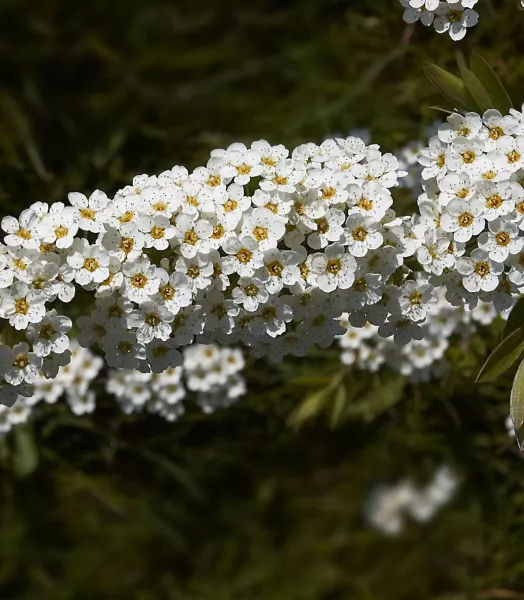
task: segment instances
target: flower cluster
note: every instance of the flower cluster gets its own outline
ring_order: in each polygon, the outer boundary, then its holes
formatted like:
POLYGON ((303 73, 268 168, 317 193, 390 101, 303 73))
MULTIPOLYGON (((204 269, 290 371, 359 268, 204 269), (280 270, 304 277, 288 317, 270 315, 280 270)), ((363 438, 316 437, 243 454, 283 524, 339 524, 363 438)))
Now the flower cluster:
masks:
POLYGON ((184 361, 182 366, 169 368, 161 373, 145 373, 129 370, 112 370, 109 374, 106 390, 115 395, 123 411, 128 414, 145 410, 162 416, 168 420, 174 420, 184 412, 182 401, 187 395, 186 389, 196 393, 196 402, 203 412, 210 412, 220 407, 227 407, 245 393, 245 382, 240 373, 244 366, 244 357, 239 349, 221 348, 215 345, 200 345, 196 344, 185 349, 183 353, 184 361))
POLYGON ((479 301, 492 303, 497 313, 509 310, 524 290, 524 138, 524 114, 511 108, 511 114, 503 116, 497 110, 488 110, 482 116, 475 113, 450 115, 420 155, 424 193, 418 198, 419 214, 414 221, 425 229, 423 244, 417 249, 417 260, 429 276, 429 281, 444 291, 446 299, 454 306, 475 307, 479 301))
POLYGON ((458 478, 449 466, 443 465, 435 473, 432 479, 426 486, 419 488, 409 479, 404 479, 393 485, 384 485, 377 488, 372 492, 365 506, 365 515, 368 522, 383 534, 392 536, 400 534, 404 527, 406 517, 410 517, 420 523, 425 523, 431 520, 443 506, 451 501, 458 487, 458 478))
POLYGON ((58 301, 65 311, 81 290, 94 294, 94 308, 75 322, 82 347, 96 347, 109 367, 157 374, 182 364, 181 347, 194 343, 241 343, 253 349, 254 354, 278 360, 287 354, 303 355, 311 345, 328 346, 341 329, 337 319, 344 310, 354 309, 356 322, 368 318, 377 324, 388 323, 383 334, 390 335, 399 327, 416 334, 417 328, 404 327, 404 323, 423 319, 424 311, 402 310, 400 299, 409 289, 396 290, 392 276, 415 251, 414 235, 408 218, 396 218, 390 189, 398 184, 400 173, 396 158, 359 139, 352 137, 326 140, 321 145, 303 144, 293 151, 261 141, 213 151, 207 165, 190 172, 178 166, 157 176, 140 175, 111 199, 98 190, 89 197, 71 192, 68 205, 35 203, 17 218, 5 217, 0 225, 6 234, 0 249, 0 316, 4 323, 1 369, 0 402, 10 406, 18 396, 31 396, 33 385, 40 373, 51 380, 70 359, 69 336, 72 320, 49 306, 58 301))
POLYGON ((420 20, 421 23, 426 26, 433 26, 438 33, 448 33, 452 40, 458 41, 464 38, 468 28, 474 26, 478 23, 479 15, 473 8, 479 0, 399 0, 404 9, 404 13, 403 18, 406 23, 414 23, 420 20))
MULTIPOLYGON (((437 302, 429 307, 426 320, 421 326, 423 333, 422 339, 411 341, 401 348, 391 339, 385 339, 379 335, 379 328, 367 322, 363 328, 357 328, 350 325, 345 314, 341 316, 341 324, 346 327, 346 332, 338 338, 341 349, 341 362, 360 371, 376 372, 385 365, 413 382, 426 382, 442 376, 450 367, 445 354, 452 343, 468 341, 477 330, 479 325, 490 325, 497 316, 507 318, 508 311, 498 314, 492 302, 479 301, 474 308, 452 306, 446 299, 443 290, 437 289, 437 302)), ((417 279, 425 277, 417 273, 417 279)))
MULTIPOLYGON (((124 413, 128 414, 146 410, 172 421, 184 412, 182 401, 187 395, 186 389, 196 394, 197 405, 205 412, 230 405, 245 392, 245 383, 241 373, 244 366, 243 354, 239 349, 221 348, 211 345, 204 346, 196 344, 184 350, 184 365, 168 369, 162 373, 142 373, 135 371, 110 371, 105 384, 106 391, 114 395, 124 413)), ((34 395, 29 398, 20 397, 12 407, 0 406, 0 438, 14 426, 26 422, 31 415, 35 406, 42 402, 53 404, 64 397, 73 414, 80 416, 95 411, 97 377, 103 367, 103 360, 88 349, 83 348, 72 338, 70 347, 71 359, 69 364, 59 368, 57 376, 50 380, 40 374, 34 384, 34 395)))

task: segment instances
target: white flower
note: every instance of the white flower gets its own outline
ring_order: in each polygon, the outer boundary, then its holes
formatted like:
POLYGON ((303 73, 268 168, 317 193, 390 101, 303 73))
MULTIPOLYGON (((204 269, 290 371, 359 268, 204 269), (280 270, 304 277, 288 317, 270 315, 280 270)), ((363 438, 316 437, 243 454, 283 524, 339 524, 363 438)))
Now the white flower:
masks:
POLYGON ((350 214, 346 221, 346 239, 349 252, 356 257, 362 257, 366 255, 368 251, 377 249, 383 242, 383 237, 379 230, 379 225, 375 220, 370 217, 365 217, 360 214, 350 214))
POLYGON ((139 304, 147 300, 152 296, 159 291, 160 280, 156 272, 156 267, 147 260, 137 261, 126 262, 123 266, 125 293, 129 299, 139 304))
POLYGON ((84 238, 76 238, 67 257, 67 263, 75 272, 74 277, 77 283, 85 287, 92 282, 101 283, 109 277, 109 268, 110 257, 106 250, 96 245, 90 245, 88 241, 84 238))
POLYGON ((44 298, 41 295, 31 290, 25 282, 15 282, 7 293, 1 297, 0 310, 4 317, 9 319, 9 322, 15 329, 20 330, 26 329, 29 323, 38 323, 44 318, 45 312, 44 298))
POLYGON ((104 192, 96 189, 88 200, 84 194, 74 192, 68 193, 68 198, 72 206, 78 209, 78 225, 80 229, 96 233, 102 232, 108 215, 105 210, 109 204, 109 200, 104 192))
POLYGON ((176 236, 180 244, 179 249, 181 254, 186 258, 192 258, 198 253, 205 254, 209 253, 211 249, 211 245, 209 239, 213 233, 213 227, 208 221, 201 219, 195 221, 192 216, 185 214, 180 214, 177 218, 175 227, 176 231, 176 236))
POLYGON ((441 226, 444 231, 452 233, 455 240, 459 242, 466 242, 470 240, 473 235, 478 235, 484 228, 485 221, 482 216, 483 208, 477 199, 468 203, 462 200, 453 200, 447 206, 441 218, 441 226))
POLYGON ((260 304, 264 304, 269 300, 269 295, 263 282, 257 278, 247 277, 240 277, 237 287, 234 288, 232 294, 233 301, 237 304, 241 304, 247 312, 255 312, 258 308, 260 304))
POLYGON ((524 238, 519 237, 519 230, 516 224, 504 221, 501 219, 496 219, 488 223, 489 231, 481 233, 478 238, 478 246, 483 250, 487 251, 490 259, 500 263, 504 263, 510 254, 519 254, 524 244, 524 238))
POLYGON ((42 227, 38 216, 33 210, 28 209, 21 211, 19 219, 9 216, 4 217, 1 222, 1 229, 7 233, 3 242, 8 246, 14 248, 21 247, 27 249, 38 249, 40 245, 40 241, 42 236, 42 227))
POLYGON ((114 330, 106 334, 102 339, 100 344, 102 349, 105 353, 105 359, 108 365, 115 368, 136 369, 146 357, 145 347, 141 344, 137 342, 136 336, 132 333, 124 330, 118 331, 114 330))
POLYGON ((267 290, 272 294, 277 294, 283 289, 284 285, 290 287, 299 281, 300 277, 300 269, 298 265, 301 261, 300 255, 296 252, 287 250, 281 251, 274 249, 264 251, 264 267, 257 271, 257 277, 264 281, 267 290))
POLYGON ((487 252, 480 249, 472 250, 471 257, 462 257, 457 260, 457 271, 463 276, 462 281, 464 288, 470 292, 487 291, 491 291, 495 289, 499 282, 499 277, 502 273, 505 266, 490 259, 487 252))
POLYGON ((153 297, 156 301, 161 302, 166 309, 174 315, 182 308, 191 305, 193 295, 192 291, 193 285, 189 277, 180 272, 176 272, 169 274, 164 269, 158 269, 157 274, 159 281, 159 287, 158 294, 153 297))
POLYGON ((157 250, 166 250, 169 246, 169 242, 175 235, 175 228, 171 224, 169 218, 161 215, 149 216, 143 215, 137 220, 138 229, 144 233, 144 244, 146 248, 153 248, 157 250))
POLYGON ((273 212, 266 208, 257 208, 249 213, 245 213, 243 218, 241 235, 246 236, 252 236, 258 243, 259 250, 263 251, 272 248, 276 248, 278 241, 284 236, 285 230, 285 226, 281 219, 277 218, 273 212))
POLYGON ((246 235, 242 237, 231 236, 223 243, 223 249, 228 255, 223 259, 222 268, 225 274, 237 273, 242 277, 249 277, 253 275, 257 269, 261 267, 263 263, 263 255, 259 249, 259 244, 253 237, 246 235))
POLYGON ((29 350, 29 345, 25 342, 19 342, 12 349, 6 346, 0 346, 0 364, 2 364, 4 372, 3 376, 6 382, 13 386, 17 386, 25 382, 29 384, 34 383, 39 375, 39 369, 42 364, 42 358, 29 350))
POLYGON ((119 229, 107 226, 107 231, 101 236, 101 245, 106 249, 110 256, 117 258, 121 262, 135 260, 141 256, 145 241, 145 236, 138 228, 137 223, 129 222, 122 225, 119 229))
POLYGON ((443 33, 448 32, 452 40, 458 41, 464 38, 468 28, 474 26, 478 23, 479 15, 476 11, 459 5, 454 7, 442 1, 437 9, 438 16, 435 19, 434 24, 435 30, 439 33, 443 33))
POLYGON ((482 117, 474 112, 470 112, 465 115, 454 113, 447 117, 447 122, 439 126, 438 131, 438 138, 447 145, 459 138, 465 138, 470 140, 478 137, 483 127, 482 117))
POLYGON ((354 282, 357 265, 355 258, 350 254, 345 253, 343 245, 337 244, 333 244, 325 248, 324 253, 314 253, 309 259, 312 271, 316 274, 318 288, 326 292, 331 292, 338 288, 343 289, 348 289, 354 282))
POLYGON ((72 326, 72 322, 68 317, 57 314, 56 310, 52 309, 45 316, 39 324, 29 324, 27 331, 27 339, 32 341, 34 351, 36 355, 42 357, 47 356, 52 353, 61 354, 69 348, 69 338, 67 334, 70 330, 72 326))
POLYGON ((45 218, 43 223, 44 227, 43 241, 47 243, 54 243, 58 249, 64 249, 68 248, 72 245, 79 228, 78 223, 78 210, 73 207, 67 207, 62 203, 54 203, 50 208, 49 212, 45 218))
POLYGON ((155 301, 146 301, 141 304, 138 310, 133 311, 127 315, 127 322, 129 327, 136 329, 137 340, 143 344, 147 344, 156 338, 165 341, 169 339, 171 332, 171 328, 170 324, 174 318, 174 314, 169 311, 164 304, 157 304, 155 301))

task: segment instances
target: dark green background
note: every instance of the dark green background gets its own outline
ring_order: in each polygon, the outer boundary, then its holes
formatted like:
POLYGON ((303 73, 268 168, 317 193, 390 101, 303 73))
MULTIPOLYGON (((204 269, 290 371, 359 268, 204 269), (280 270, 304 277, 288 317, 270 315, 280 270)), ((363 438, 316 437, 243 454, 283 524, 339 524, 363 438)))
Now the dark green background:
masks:
MULTIPOLYGON (((96 416, 73 420, 64 406, 42 409, 32 425, 6 441, 0 480, 0 600, 84 600, 114 598, 145 600, 397 600, 524 599, 524 559, 522 555, 524 493, 522 461, 505 430, 509 377, 495 386, 473 386, 474 376, 501 330, 481 331, 470 349, 456 348, 452 354, 453 370, 447 378, 429 385, 405 386, 394 407, 383 412, 379 395, 397 385, 391 372, 371 377, 348 372, 345 382, 356 403, 369 386, 378 400, 363 410, 350 411, 336 428, 329 425, 329 408, 298 431, 287 424, 288 415, 316 386, 304 376, 328 377, 340 368, 337 350, 276 366, 252 362, 247 372, 250 394, 232 409, 205 416, 193 409, 175 425, 150 417, 125 418, 101 392, 96 416), (428 526, 410 525, 400 539, 386 539, 363 523, 361 511, 367 493, 375 483, 410 476, 424 483, 443 460, 454 465, 463 480, 457 499, 428 526), (40 464, 30 475, 20 478, 20 466, 31 462, 33 438, 40 464)), ((495 68, 519 105, 524 96, 523 17, 514 0, 480 0, 481 22, 460 45, 421 26, 406 27, 397 0, 206 1, 178 2, 27 0, 0 1, 0 211, 15 214, 33 201, 62 201, 71 189, 88 193, 98 187, 111 194, 138 173, 157 173, 177 163, 193 167, 203 163, 212 148, 260 138, 291 145, 369 125, 374 140, 390 151, 418 136, 439 114, 428 107, 442 102, 422 73, 428 60, 453 69, 457 53, 479 49, 495 68)))

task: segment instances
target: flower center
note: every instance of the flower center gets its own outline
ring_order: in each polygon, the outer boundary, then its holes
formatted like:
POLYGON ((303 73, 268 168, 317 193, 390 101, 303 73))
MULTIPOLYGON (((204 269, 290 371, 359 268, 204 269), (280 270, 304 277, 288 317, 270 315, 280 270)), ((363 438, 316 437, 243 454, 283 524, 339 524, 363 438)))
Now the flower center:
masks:
POLYGON ((467 137, 470 135, 471 131, 467 126, 462 126, 458 131, 458 135, 463 137, 467 137))
POLYGON ((249 175, 250 171, 251 173, 251 168, 250 166, 246 164, 244 164, 237 166, 236 169, 239 175, 249 175))
POLYGON ((187 275, 193 279, 197 278, 200 274, 200 269, 197 265, 193 264, 191 264, 188 269, 187 271, 187 275))
POLYGON ((51 323, 45 323, 40 327, 39 336, 39 337, 44 339, 49 340, 51 339, 55 332, 55 331, 51 323))
POLYGON ((146 276, 144 274, 140 273, 131 277, 131 282, 132 286, 139 289, 143 289, 146 285, 148 280, 146 276))
POLYGON ((498 245, 501 246, 506 246, 511 242, 511 238, 507 232, 500 232, 496 234, 495 239, 498 245))
POLYGON ((469 150, 462 154, 462 158, 464 163, 469 164, 473 163, 476 159, 476 155, 473 151, 469 150))
POLYGON ((487 276, 490 272, 490 268, 488 263, 482 262, 481 263, 477 263, 475 267, 475 273, 480 276, 483 277, 487 276))
POLYGON ((170 285, 168 284, 160 288, 160 293, 163 299, 166 300, 170 300, 174 298, 175 294, 175 289, 170 285))
POLYGON ((210 238, 216 239, 220 239, 224 236, 225 232, 225 231, 224 227, 220 224, 215 226, 214 225, 213 232, 210 238))
POLYGON ((133 238, 122 238, 120 245, 120 249, 126 254, 128 254, 133 250, 134 246, 134 242, 133 238))
POLYGON ((459 216, 459 217, 458 221, 460 226, 463 227, 467 227, 471 226, 474 220, 474 217, 469 213, 464 213, 459 216))
POLYGON ((259 288, 254 284, 248 284, 250 285, 244 287, 244 292, 246 296, 251 297, 255 297, 257 296, 259 292, 259 288))
POLYGON ((22 369, 26 368, 30 363, 28 356, 24 354, 20 354, 15 357, 13 364, 14 366, 19 368, 22 369))
POLYGON ((250 262, 252 258, 252 252, 246 248, 242 248, 237 252, 236 256, 239 262, 245 264, 250 262))
POLYGON ((322 190, 322 199, 325 200, 329 200, 333 198, 336 194, 336 190, 332 187, 328 187, 322 190))
POLYGON ((17 236, 25 240, 30 240, 32 237, 30 231, 26 229, 22 228, 20 228, 17 233, 17 236))
POLYGON ((329 225, 326 219, 325 218, 321 218, 316 220, 317 228, 318 232, 322 234, 328 233, 329 229, 329 225))
POLYGON ((499 195, 495 194, 490 196, 486 199, 486 206, 491 209, 495 209, 500 207, 501 206, 503 201, 501 197, 499 195))
POLYGON ((165 212, 167 209, 167 204, 164 202, 162 202, 160 201, 152 205, 153 210, 154 210, 157 212, 165 212))
POLYGON ((263 241, 267 239, 268 237, 268 229, 260 226, 256 226, 253 230, 253 234, 256 240, 259 241, 263 241))
POLYGON ((29 309, 29 304, 25 299, 21 298, 20 298, 15 301, 15 313, 18 314, 26 315, 28 313, 29 309))
POLYGON ((423 299, 423 295, 418 291, 413 291, 415 292, 412 292, 409 298, 409 301, 412 306, 417 306, 421 304, 423 299))
POLYGON ((90 220, 95 220, 96 213, 93 209, 89 208, 82 208, 80 211, 80 216, 85 219, 90 220))
POLYGON ((369 211, 372 210, 373 206, 373 201, 370 200, 364 197, 362 197, 357 204, 357 207, 365 211, 369 211))
POLYGON ((68 228, 67 228, 64 226, 60 226, 56 228, 55 229, 55 234, 57 239, 61 239, 67 236, 68 234, 68 228))
POLYGON ((279 261, 274 261, 266 266, 269 272, 272 276, 281 276, 282 270, 283 272, 283 267, 279 261))
POLYGON ((342 264, 340 259, 330 259, 328 262, 325 270, 334 275, 338 274, 342 268, 342 264))
POLYGON ((461 190, 456 193, 456 196, 461 199, 465 199, 468 195, 469 194, 469 190, 465 188, 462 188, 461 190))
POLYGON ((287 185, 288 181, 288 179, 287 177, 279 176, 275 176, 273 180, 276 185, 287 185))
POLYGON ((158 226, 154 226, 151 230, 150 233, 151 237, 156 240, 162 239, 164 238, 165 230, 164 228, 158 226))
POLYGON ((90 257, 92 258, 87 258, 84 263, 83 268, 90 272, 92 272, 96 271, 99 267, 99 263, 97 259, 90 257))
POLYGON ((147 313, 144 320, 147 325, 154 327, 158 326, 161 322, 161 320, 160 316, 156 313, 150 312, 152 313, 147 313))
POLYGON ((184 243, 191 245, 195 245, 199 240, 198 234, 193 230, 190 230, 186 232, 184 239, 184 243))
POLYGON ((40 278, 36 278, 32 283, 33 287, 38 290, 42 290, 45 286, 46 282, 46 279, 42 277, 38 277, 40 278))
POLYGON ((230 199, 224 203, 224 210, 227 212, 231 212, 237 209, 238 207, 238 202, 235 200, 230 199))
POLYGON ((514 164, 521 160, 521 155, 516 151, 512 151, 507 155, 508 163, 510 164, 514 164))
POLYGON ((366 239, 367 235, 367 231, 364 227, 360 226, 360 227, 355 228, 352 232, 353 239, 358 242, 364 241, 366 239))
POLYGON ((217 175, 212 175, 214 176, 210 176, 207 182, 207 185, 211 187, 217 187, 220 185, 221 181, 221 177, 217 175))
POLYGON ((496 127, 489 128, 489 135, 490 139, 497 141, 500 137, 504 136, 504 132, 500 126, 494 126, 496 127))
POLYGON ((197 198, 194 196, 187 196, 186 201, 186 203, 192 206, 197 207, 199 206, 199 202, 197 198))
POLYGON ((118 218, 119 222, 123 224, 123 223, 127 223, 132 221, 134 217, 134 213, 130 211, 127 211, 118 218))

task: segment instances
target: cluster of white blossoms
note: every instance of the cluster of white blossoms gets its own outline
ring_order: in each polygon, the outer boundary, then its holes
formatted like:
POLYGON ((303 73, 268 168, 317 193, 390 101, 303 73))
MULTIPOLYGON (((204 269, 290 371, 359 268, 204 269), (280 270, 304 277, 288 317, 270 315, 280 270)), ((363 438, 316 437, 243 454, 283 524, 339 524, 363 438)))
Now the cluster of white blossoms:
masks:
MULTIPOLYGON (((73 324, 67 313, 78 316, 74 325, 82 348, 92 347, 109 368, 138 372, 135 377, 151 378, 183 364, 182 349, 194 343, 227 345, 240 344, 251 349, 252 355, 278 361, 287 355, 304 356, 310 346, 326 347, 345 331, 340 318, 354 328, 375 332, 401 346, 412 345, 396 356, 409 355, 413 368, 425 368, 441 356, 448 337, 438 319, 446 319, 451 306, 472 309, 481 301, 480 316, 492 306, 497 313, 508 311, 524 287, 524 114, 513 109, 506 117, 491 109, 484 114, 453 114, 419 154, 424 193, 418 199, 419 213, 400 217, 394 213, 391 191, 405 174, 395 156, 352 136, 301 145, 292 151, 261 141, 213 151, 207 165, 190 172, 178 166, 157 176, 141 175, 110 199, 100 190, 88 197, 72 192, 69 205, 36 203, 16 217, 5 217, 0 224, 6 235, 0 249, 0 320, 4 345, 0 345, 0 403, 11 406, 18 397, 30 398, 40 377, 52 380, 71 359, 70 334, 73 324)), ((470 318, 455 310, 452 328, 470 318)), ((411 370, 401 361, 399 371, 411 370)))
MULTIPOLYGON (((187 397, 187 390, 194 392, 197 404, 205 412, 228 406, 245 393, 245 383, 241 373, 244 366, 244 357, 239 349, 223 348, 213 345, 200 345, 196 344, 183 351, 184 362, 181 366, 169 368, 161 374, 111 370, 105 382, 105 390, 115 396, 123 412, 128 414, 145 410, 171 420, 184 413, 182 400, 187 397)), ((26 422, 39 403, 55 404, 61 397, 65 399, 73 414, 80 416, 94 411, 96 407, 96 393, 97 377, 103 368, 103 360, 88 349, 83 348, 73 338, 70 345, 71 361, 66 366, 60 367, 55 378, 47 380, 41 373, 34 383, 34 394, 28 398, 20 397, 12 407, 0 405, 0 438, 14 426, 26 422)))
MULTIPOLYGON (((423 319, 424 310, 403 309, 406 295, 419 294, 408 285, 399 289, 392 277, 417 249, 409 217, 396 218, 390 188, 398 184, 398 160, 355 137, 301 145, 293 151, 261 141, 213 151, 207 165, 190 172, 178 166, 157 176, 140 175, 111 199, 98 190, 89 197, 71 192, 68 205, 37 202, 22 212, 19 218, 5 217, 0 225, 6 234, 0 249, 0 317, 3 321, 0 372, 0 403, 11 405, 18 396, 30 397, 39 374, 51 379, 70 361, 69 336, 73 321, 50 306, 56 303, 64 313, 80 294, 79 306, 70 313, 89 312, 75 321, 81 346, 96 348, 109 367, 157 374, 182 364, 181 347, 196 343, 240 343, 252 348, 254 355, 279 360, 287 354, 304 355, 310 345, 328 346, 342 330, 337 319, 342 312, 354 309, 356 322, 366 318, 387 325, 382 332, 390 336, 399 328, 412 332, 405 324, 423 319), (94 306, 86 309, 86 291, 94 295, 94 306)), ((399 337, 408 342, 411 333, 399 337)))
POLYGON ((424 230, 424 239, 416 254, 418 262, 429 276, 430 283, 444 292, 446 298, 452 305, 473 308, 481 301, 492 304, 497 314, 509 310, 524 291, 524 165, 524 113, 511 108, 510 114, 504 116, 495 110, 488 110, 482 116, 475 113, 450 115, 426 148, 421 151, 419 160, 423 167, 422 176, 424 193, 418 197, 419 214, 413 220, 424 230))
POLYGON ((196 402, 201 409, 207 413, 219 408, 228 406, 245 393, 245 381, 241 375, 244 365, 243 353, 238 349, 224 348, 213 345, 202 345, 196 344, 183 350, 183 366, 171 367, 161 373, 146 373, 130 370, 114 370, 110 371, 106 387, 107 391, 115 395, 123 411, 128 414, 146 410, 151 413, 158 414, 171 421, 183 414, 184 407, 181 401, 187 396, 187 390, 196 393, 196 402))
POLYGON ((404 528, 407 516, 420 523, 427 523, 436 515, 441 508, 452 500, 456 492, 459 482, 457 476, 450 467, 443 465, 437 469, 432 479, 426 486, 419 488, 409 479, 404 479, 393 485, 383 485, 374 489, 365 505, 365 516, 368 523, 384 534, 391 536, 400 534, 404 528))
POLYGON ((467 29, 476 25, 479 19, 479 14, 472 8, 477 4, 478 0, 399 0, 404 9, 404 13, 403 18, 406 23, 414 23, 419 21, 426 26, 433 26, 438 33, 448 33, 452 40, 458 41, 464 38, 467 32, 467 29))
POLYGON ((59 367, 57 374, 53 379, 47 379, 41 372, 37 375, 33 385, 33 394, 29 397, 19 396, 15 404, 10 407, 0 405, 0 437, 7 432, 15 425, 25 423, 31 415, 35 406, 41 403, 54 404, 63 396, 74 414, 79 416, 91 412, 95 409, 95 393, 91 386, 103 367, 103 360, 87 349, 82 348, 75 339, 72 339, 69 347, 70 351, 70 361, 67 365, 59 367))
POLYGON ((446 358, 446 352, 452 343, 468 340, 477 330, 477 325, 489 325, 498 315, 492 303, 481 302, 470 310, 466 307, 455 307, 448 302, 441 291, 437 289, 437 302, 429 307, 426 321, 421 326, 423 336, 420 340, 415 339, 400 348, 392 339, 385 339, 379 335, 379 328, 367 322, 363 328, 352 327, 347 320, 348 314, 342 315, 341 322, 346 328, 346 332, 338 337, 341 350, 341 362, 360 371, 376 372, 385 366, 406 377, 413 382, 426 382, 442 376, 448 370, 450 365, 446 358))

